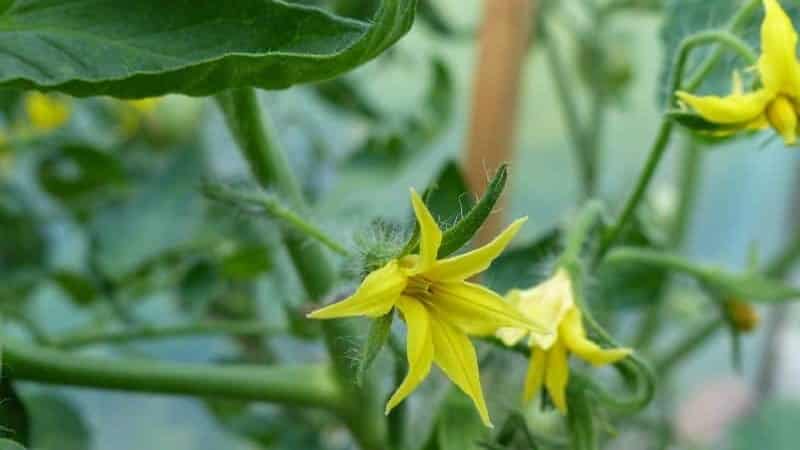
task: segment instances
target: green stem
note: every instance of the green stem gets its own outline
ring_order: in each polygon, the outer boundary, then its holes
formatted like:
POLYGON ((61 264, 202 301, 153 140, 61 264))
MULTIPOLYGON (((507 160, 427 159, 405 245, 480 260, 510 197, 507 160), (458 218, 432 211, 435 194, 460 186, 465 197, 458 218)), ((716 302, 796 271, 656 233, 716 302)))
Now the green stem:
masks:
POLYGON ((559 51, 556 47, 555 38, 545 22, 542 31, 544 35, 544 43, 547 59, 547 65, 551 71, 551 77, 555 86, 557 95, 572 147, 574 156, 580 173, 581 189, 584 198, 591 197, 592 186, 594 185, 595 171, 588 151, 589 147, 586 142, 576 103, 572 91, 567 84, 567 74, 564 64, 559 55, 559 51))
POLYGON ((667 373, 680 362, 703 345, 707 340, 710 337, 724 325, 724 321, 720 318, 713 318, 702 324, 692 331, 656 360, 655 366, 658 374, 662 376, 667 373))
POLYGON ((206 188, 206 194, 213 198, 231 203, 235 205, 251 204, 261 208, 269 215, 279 220, 302 235, 307 236, 324 245, 329 249, 345 257, 350 252, 319 228, 282 204, 280 200, 273 195, 262 192, 248 192, 238 191, 221 184, 208 184, 206 188))
POLYGON ((85 357, 18 343, 6 338, 3 344, 4 367, 9 374, 16 379, 36 382, 114 390, 206 397, 220 397, 291 404, 322 408, 339 412, 346 402, 329 369, 324 366, 298 366, 262 367, 232 366, 225 367, 145 361, 111 360, 85 357))
MULTIPOLYGON (((218 102, 224 114, 227 124, 259 183, 266 189, 272 189, 288 201, 294 209, 302 214, 307 209, 300 187, 293 175, 284 152, 280 147, 272 127, 265 119, 258 104, 256 92, 253 88, 239 88, 217 95, 218 102)), ((354 385, 355 371, 349 356, 352 350, 349 342, 358 334, 347 321, 333 320, 323 322, 323 335, 338 383, 349 399, 348 404, 349 408, 343 416, 355 438, 363 450, 382 450, 385 446, 387 432, 386 421, 380 406, 375 380, 366 380, 360 389, 354 385)), ((320 246, 297 235, 287 234, 284 238, 290 256, 307 293, 312 299, 321 300, 328 294, 335 280, 334 268, 320 246)))
POLYGON ((51 338, 47 340, 48 345, 63 349, 73 349, 100 344, 125 343, 138 340, 152 340, 187 336, 208 335, 250 335, 255 336, 272 334, 277 331, 269 324, 259 321, 209 321, 207 322, 160 327, 146 326, 122 329, 117 331, 103 332, 80 333, 57 338, 51 338))
MULTIPOLYGON (((621 213, 617 220, 610 228, 607 234, 601 243, 596 259, 599 262, 612 245, 618 240, 642 199, 665 152, 673 127, 672 121, 664 117, 646 162, 633 191, 626 201, 621 213)), ((672 68, 669 95, 673 95, 681 85, 682 75, 690 52, 699 46, 711 43, 717 43, 725 45, 737 52, 750 64, 755 64, 757 57, 745 43, 731 33, 723 31, 709 31, 695 34, 684 39, 679 48, 676 61, 672 68)))
MULTIPOLYGON (((591 231, 601 216, 602 210, 599 203, 590 202, 581 212, 567 234, 565 249, 559 261, 559 266, 567 270, 573 285, 573 295, 578 306, 582 312, 583 320, 588 330, 600 345, 607 347, 621 347, 597 322, 585 301, 583 282, 584 278, 583 269, 580 263, 580 257, 586 241, 591 231)), ((614 365, 617 369, 633 386, 633 394, 625 396, 609 391, 589 378, 577 373, 574 377, 577 383, 590 389, 593 397, 609 408, 625 414, 635 413, 648 405, 654 396, 655 388, 655 378, 649 366, 634 353, 614 365)))
POLYGON ((783 252, 776 256, 767 266, 766 271, 767 275, 778 278, 784 278, 800 257, 800 233, 794 237, 792 242, 784 248, 783 252))
MULTIPOLYGON (((692 75, 684 86, 684 90, 691 92, 695 90, 710 72, 720 59, 724 51, 724 46, 718 46, 713 52, 692 75)), ((735 14, 728 23, 726 30, 732 33, 737 32, 754 13, 761 3, 761 0, 748 0, 735 14)))
POLYGON ((609 249, 616 243, 625 227, 630 220, 643 197, 667 147, 673 126, 673 124, 669 119, 663 118, 655 140, 649 154, 648 158, 636 184, 634 189, 626 201, 621 213, 602 240, 595 258, 596 262, 600 262, 609 249))
POLYGON ((674 249, 678 247, 683 243, 690 221, 695 204, 704 153, 698 147, 692 136, 686 136, 686 144, 683 150, 683 156, 680 168, 680 177, 679 181, 680 191, 677 209, 671 232, 670 240, 671 247, 674 249))

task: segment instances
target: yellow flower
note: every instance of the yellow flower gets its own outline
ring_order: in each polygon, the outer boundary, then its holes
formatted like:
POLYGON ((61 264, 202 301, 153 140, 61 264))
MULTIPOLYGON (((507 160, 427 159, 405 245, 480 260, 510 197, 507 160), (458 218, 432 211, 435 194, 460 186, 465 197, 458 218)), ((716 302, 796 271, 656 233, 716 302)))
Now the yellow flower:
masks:
POLYGON ((386 413, 406 398, 426 377, 434 361, 450 379, 472 399, 484 423, 492 426, 481 389, 476 353, 467 335, 491 335, 502 327, 519 327, 531 332, 542 329, 491 290, 465 280, 487 269, 491 263, 511 241, 526 219, 517 220, 491 242, 480 248, 460 255, 438 260, 438 252, 443 235, 431 214, 417 193, 412 189, 411 194, 413 208, 420 228, 420 254, 407 256, 393 260, 369 274, 351 297, 311 313, 309 318, 326 319, 356 316, 378 317, 386 314, 396 307, 401 313, 407 325, 407 354, 409 369, 405 378, 386 404, 386 413))
MULTIPOLYGON (((563 413, 567 412, 566 390, 569 374, 568 356, 570 352, 596 366, 600 366, 616 362, 630 354, 633 350, 625 348, 604 349, 588 339, 583 325, 581 312, 575 303, 572 283, 567 272, 560 268, 554 276, 539 285, 527 290, 511 290, 506 299, 528 317, 534 317, 547 323, 549 328, 545 334, 531 334, 530 341, 532 352, 524 388, 524 401, 529 401, 545 386, 555 406, 563 413)), ((529 333, 525 330, 516 328, 504 328, 497 331, 497 336, 507 345, 514 346, 529 333)))
POLYGON ((41 131, 51 131, 63 125, 69 118, 71 109, 69 103, 65 100, 55 96, 44 94, 40 92, 31 92, 25 97, 24 106, 30 123, 37 129, 41 131))
POLYGON ((751 304, 732 298, 725 301, 724 305, 726 314, 732 325, 736 330, 745 333, 753 332, 758 325, 760 319, 758 313, 751 304))
POLYGON ((705 119, 718 124, 728 125, 734 129, 760 129, 770 125, 781 135, 787 145, 795 144, 797 139, 798 116, 800 96, 800 64, 796 56, 797 34, 789 18, 776 0, 764 0, 765 16, 761 29, 761 44, 762 52, 757 63, 757 68, 762 84, 762 88, 745 94, 734 86, 734 93, 726 97, 710 96, 695 96, 685 92, 676 92, 677 97, 690 106, 705 119))

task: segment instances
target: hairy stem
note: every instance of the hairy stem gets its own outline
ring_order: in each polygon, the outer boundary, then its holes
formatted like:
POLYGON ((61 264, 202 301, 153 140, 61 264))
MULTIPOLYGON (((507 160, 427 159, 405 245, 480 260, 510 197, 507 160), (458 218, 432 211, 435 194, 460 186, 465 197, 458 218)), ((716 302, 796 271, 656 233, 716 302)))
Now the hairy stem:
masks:
MULTIPOLYGON (((271 125, 261 111, 255 90, 251 88, 239 88, 217 95, 218 102, 224 114, 227 124, 259 183, 266 189, 272 188, 298 212, 302 214, 307 209, 299 184, 296 180, 271 125)), ((384 448, 387 434, 386 421, 380 409, 375 380, 366 380, 360 389, 354 385, 355 373, 353 365, 348 356, 351 350, 349 343, 357 334, 347 321, 334 320, 323 322, 324 337, 336 379, 348 398, 349 409, 342 416, 363 450, 380 450, 384 448)), ((315 300, 325 299, 335 280, 335 269, 319 245, 295 234, 285 234, 284 239, 291 258, 308 295, 315 300)))

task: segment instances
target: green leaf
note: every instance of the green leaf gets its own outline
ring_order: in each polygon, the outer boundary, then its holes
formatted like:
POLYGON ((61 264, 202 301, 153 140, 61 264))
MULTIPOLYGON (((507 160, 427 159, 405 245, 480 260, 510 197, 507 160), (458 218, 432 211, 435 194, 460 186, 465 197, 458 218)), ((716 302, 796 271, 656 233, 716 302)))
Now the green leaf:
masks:
POLYGON ((13 439, 26 445, 30 444, 30 426, 27 408, 18 395, 11 379, 4 373, 2 378, 0 378, 0 437, 13 439))
POLYGON ((38 394, 33 396, 28 396, 24 400, 30 414, 31 430, 31 442, 30 447, 39 450, 89 450, 91 446, 91 440, 90 431, 77 408, 65 398, 54 394, 38 394))
POLYGON ((531 242, 508 250, 495 260, 486 273, 485 279, 488 286, 494 290, 502 294, 514 288, 527 288, 539 283, 550 275, 548 263, 553 263, 560 252, 562 236, 560 228, 554 228, 531 242))
POLYGON ((479 450, 483 441, 487 439, 489 435, 488 430, 482 422, 471 401, 459 391, 452 389, 441 408, 436 431, 436 439, 439 450, 479 450))
POLYGON ((273 89, 332 78, 373 59, 403 36, 412 26, 417 0, 384 0, 371 22, 357 21, 329 14, 319 9, 273 0, 233 0, 223 3, 211 0, 185 2, 98 0, 73 0, 55 3, 48 0, 19 0, 0 17, 0 36, 3 43, 0 55, 0 86, 28 89, 55 90, 78 96, 108 95, 127 98, 151 97, 173 92, 199 96, 209 95, 228 88, 251 86, 273 89))
POLYGON ((91 196, 124 184, 126 179, 125 171, 118 160, 106 152, 85 146, 66 146, 56 150, 43 159, 38 166, 38 173, 39 181, 45 191, 70 206, 79 206, 91 196))
POLYGON ((92 303, 97 297, 98 292, 98 288, 93 280, 82 274, 76 272, 65 270, 60 270, 51 274, 51 278, 65 291, 75 303, 84 305, 92 303))
POLYGON ((272 259, 268 248, 262 245, 244 244, 234 249, 222 259, 220 266, 221 272, 223 275, 236 281, 246 281, 251 280, 264 273, 270 270, 272 266, 272 259))
POLYGON ((392 311, 372 321, 367 340, 364 345, 356 374, 356 385, 361 386, 368 370, 385 344, 391 332, 391 327, 395 313, 392 311))
POLYGON ((95 218, 93 224, 96 263, 103 274, 113 280, 120 280, 129 276, 159 256, 189 243, 202 224, 204 208, 198 189, 202 173, 202 163, 200 152, 188 147, 183 151, 179 152, 164 171, 153 179, 147 181, 143 189, 127 202, 121 205, 102 210, 95 218))
POLYGON ((426 204, 435 218, 446 228, 450 224, 456 223, 457 220, 464 216, 465 211, 471 210, 474 205, 473 197, 470 192, 464 175, 456 161, 449 161, 442 168, 431 185, 427 189, 426 204))
POLYGON ((441 258, 449 255, 456 251, 469 242, 486 220, 493 209, 504 189, 507 179, 507 165, 502 165, 497 172, 487 187, 485 193, 475 206, 468 211, 460 220, 451 227, 444 231, 441 245, 439 249, 438 256, 441 258))
POLYGON ((729 436, 732 450, 795 450, 800 439, 800 429, 797 425, 800 421, 800 405, 797 401, 779 400, 766 403, 755 416, 748 416, 732 427, 729 436))
POLYGON ((4 439, 0 439, 0 450, 27 450, 23 446, 17 443, 10 440, 4 439))

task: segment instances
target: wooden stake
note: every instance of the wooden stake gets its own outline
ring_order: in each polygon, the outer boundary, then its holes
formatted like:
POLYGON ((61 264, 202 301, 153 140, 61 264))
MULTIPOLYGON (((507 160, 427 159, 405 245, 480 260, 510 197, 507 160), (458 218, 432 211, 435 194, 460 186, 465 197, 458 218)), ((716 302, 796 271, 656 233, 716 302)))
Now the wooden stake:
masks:
MULTIPOLYGON (((535 0, 484 0, 484 20, 480 34, 479 52, 474 83, 470 125, 466 153, 465 169, 469 186, 474 194, 481 196, 489 179, 500 165, 511 160, 514 140, 522 71, 532 31, 535 0)), ((479 233, 476 244, 488 242, 499 232, 503 219, 501 214, 493 213, 479 233)), ((502 198, 497 209, 501 210, 505 202, 502 198)))

